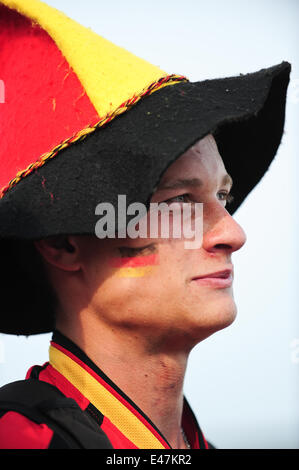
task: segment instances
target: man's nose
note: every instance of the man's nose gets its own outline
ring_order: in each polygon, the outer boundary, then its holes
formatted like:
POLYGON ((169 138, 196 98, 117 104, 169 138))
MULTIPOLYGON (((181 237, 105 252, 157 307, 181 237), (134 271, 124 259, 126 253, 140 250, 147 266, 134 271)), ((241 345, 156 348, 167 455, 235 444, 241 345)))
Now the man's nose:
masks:
POLYGON ((208 203, 203 205, 203 241, 202 245, 207 251, 216 253, 217 252, 225 250, 229 253, 239 250, 246 242, 246 234, 242 228, 227 211, 224 207, 218 203, 208 203))

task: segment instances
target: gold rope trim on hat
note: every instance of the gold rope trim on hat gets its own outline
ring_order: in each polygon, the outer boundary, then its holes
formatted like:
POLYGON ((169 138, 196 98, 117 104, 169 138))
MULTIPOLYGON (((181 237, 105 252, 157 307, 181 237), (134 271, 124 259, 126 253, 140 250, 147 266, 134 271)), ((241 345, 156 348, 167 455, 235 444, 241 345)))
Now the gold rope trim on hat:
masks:
POLYGON ((152 83, 139 94, 138 95, 134 95, 123 103, 117 108, 115 110, 108 114, 94 125, 81 130, 52 149, 51 151, 44 154, 36 161, 30 164, 26 169, 19 171, 13 179, 5 186, 0 191, 0 199, 20 181, 37 169, 41 167, 51 159, 55 157, 60 151, 66 148, 75 142, 79 142, 85 139, 87 135, 88 135, 95 131, 96 129, 105 125, 121 114, 125 112, 146 96, 149 95, 167 85, 183 82, 188 82, 188 79, 184 76, 172 74, 161 78, 158 80, 152 83))

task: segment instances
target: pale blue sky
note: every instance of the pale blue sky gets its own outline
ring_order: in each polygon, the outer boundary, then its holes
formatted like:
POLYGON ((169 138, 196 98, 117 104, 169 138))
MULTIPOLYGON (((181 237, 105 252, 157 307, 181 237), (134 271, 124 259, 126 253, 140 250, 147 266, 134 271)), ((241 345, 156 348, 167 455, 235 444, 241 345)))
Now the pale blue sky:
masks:
MULTIPOLYGON (((220 448, 276 448, 299 447, 299 346, 298 281, 298 194, 294 178, 298 177, 299 65, 299 2, 295 0, 212 0, 208 1, 176 0, 150 1, 122 0, 48 0, 48 4, 60 9, 71 17, 115 43, 169 72, 183 74, 193 81, 255 71, 287 60, 292 63, 291 83, 288 96, 285 133, 276 158, 267 174, 246 200, 235 216, 247 234, 247 244, 233 256, 235 271, 234 291, 239 315, 233 325, 211 337, 194 349, 191 355, 185 383, 185 391, 206 436, 220 448)), ((0 335, 0 385, 9 381, 22 378, 29 366, 46 362, 49 335, 42 335, 28 339, 0 335)))

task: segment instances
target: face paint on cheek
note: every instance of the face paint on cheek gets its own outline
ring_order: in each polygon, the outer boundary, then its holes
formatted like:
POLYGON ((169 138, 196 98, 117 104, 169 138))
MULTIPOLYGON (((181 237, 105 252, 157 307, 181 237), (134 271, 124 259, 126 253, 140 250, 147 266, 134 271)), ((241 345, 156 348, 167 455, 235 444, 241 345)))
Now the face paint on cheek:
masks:
POLYGON ((156 249, 151 246, 150 250, 151 254, 140 254, 141 252, 145 253, 149 251, 149 247, 141 248, 131 248, 123 247, 118 250, 123 254, 127 254, 127 256, 115 257, 111 260, 110 265, 114 270, 115 275, 118 277, 124 277, 133 278, 142 277, 153 274, 159 264, 159 260, 158 253, 155 253, 156 249))

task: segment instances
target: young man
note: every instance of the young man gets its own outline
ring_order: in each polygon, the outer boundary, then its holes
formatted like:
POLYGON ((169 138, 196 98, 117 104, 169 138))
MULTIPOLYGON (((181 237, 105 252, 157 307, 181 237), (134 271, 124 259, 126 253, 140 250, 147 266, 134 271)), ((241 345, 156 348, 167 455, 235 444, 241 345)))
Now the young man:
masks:
MULTIPOLYGON (((15 86, 16 70, 12 78, 9 38, 17 56, 21 29, 23 41, 19 50, 23 57, 14 67, 30 66, 35 70, 46 49, 49 70, 45 70, 43 87, 33 73, 23 86, 37 105, 35 114, 29 125, 40 131, 33 136, 21 133, 25 140, 24 152, 17 157, 15 140, 8 131, 3 153, 10 165, 3 166, 0 208, 2 256, 5 268, 1 332, 17 334, 32 334, 54 330, 48 363, 31 368, 24 382, 8 385, 0 391, 0 445, 5 448, 52 448, 63 447, 193 449, 210 448, 183 394, 183 383, 189 353, 197 343, 233 322, 237 311, 232 291, 233 276, 232 253, 243 246, 247 236, 231 216, 268 168, 280 143, 284 120, 285 96, 291 66, 286 63, 252 74, 233 78, 192 83, 180 76, 169 76, 86 31, 40 2, 28 2, 26 7, 19 1, 2 0, 3 41, 7 46, 2 54, 8 86, 15 86), (175 204, 181 213, 188 203, 194 211, 198 202, 203 208, 200 244, 190 249, 186 247, 187 236, 153 236, 148 229, 145 236, 132 237, 129 233, 133 212, 122 213, 116 205, 123 194, 128 205, 138 202, 147 208, 145 219, 150 222, 151 203, 175 204), (93 69, 102 68, 101 89, 94 85, 95 75, 86 76, 87 67, 77 49, 84 40, 103 58, 93 69), (108 204, 116 218, 115 236, 99 239, 97 228, 100 203, 108 204), (114 63, 121 70, 119 80, 115 80, 114 63), (36 265, 29 270, 26 256, 36 265), (234 200, 230 194, 233 179, 234 200), (14 290, 21 294, 12 300, 14 290)), ((189 218, 179 222, 196 224, 195 211, 189 218)), ((8 111, 19 119, 16 103, 8 111)), ((158 229, 164 229, 162 215, 158 220, 158 229)), ((176 221, 172 214, 167 221, 172 227, 176 221)))

